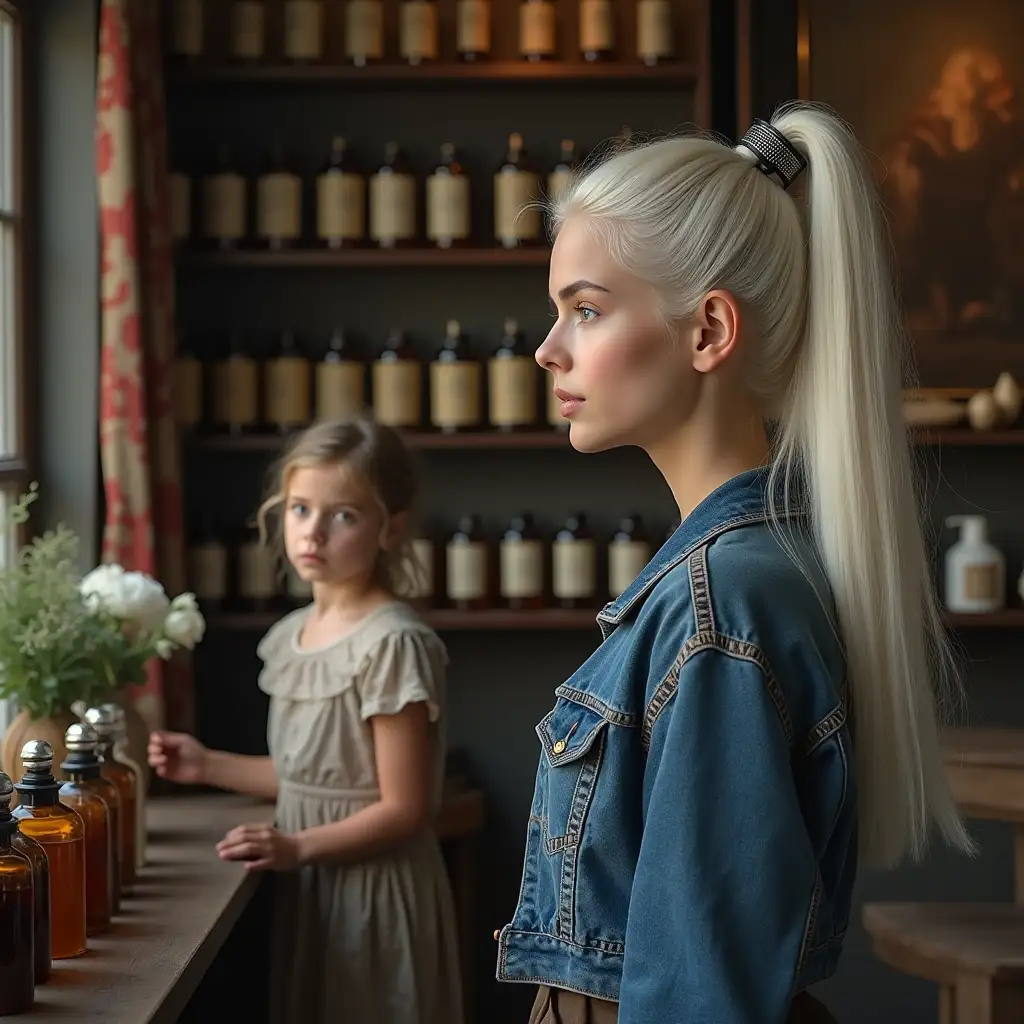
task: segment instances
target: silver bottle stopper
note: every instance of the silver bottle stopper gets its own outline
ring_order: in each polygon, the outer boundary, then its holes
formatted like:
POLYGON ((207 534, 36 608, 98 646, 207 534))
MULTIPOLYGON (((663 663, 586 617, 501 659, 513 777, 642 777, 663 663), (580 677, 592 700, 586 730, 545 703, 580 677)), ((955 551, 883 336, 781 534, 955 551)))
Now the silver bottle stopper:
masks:
POLYGON ((119 736, 124 735, 126 728, 126 716, 123 708, 118 703, 109 702, 100 706, 102 710, 110 714, 114 722, 115 733, 119 736))
POLYGON ((31 740, 24 745, 21 752, 21 758, 27 771, 46 772, 52 768, 54 757, 53 749, 47 742, 38 740, 31 740))
POLYGON ((79 722, 71 725, 67 730, 65 736, 65 745, 68 752, 92 754, 99 742, 99 735, 92 725, 85 722, 79 722))
POLYGON ((0 772, 0 815, 9 817, 9 808, 12 797, 14 793, 14 786, 12 780, 6 773, 0 772))
POLYGON ((117 723, 116 719, 109 709, 110 705, 101 706, 88 708, 83 715, 84 722, 92 727, 98 735, 100 741, 117 736, 117 723))

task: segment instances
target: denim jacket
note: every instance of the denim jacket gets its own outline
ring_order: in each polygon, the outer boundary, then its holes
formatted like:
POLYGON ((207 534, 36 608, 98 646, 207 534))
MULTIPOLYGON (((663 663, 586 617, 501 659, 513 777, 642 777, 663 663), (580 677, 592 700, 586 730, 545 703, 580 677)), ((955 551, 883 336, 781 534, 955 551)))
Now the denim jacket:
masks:
POLYGON ((834 972, 847 926, 856 867, 856 797, 842 648, 829 586, 814 554, 806 521, 797 511, 785 517, 782 533, 766 520, 767 469, 742 473, 713 492, 685 520, 626 591, 597 615, 603 639, 591 657, 555 691, 555 705, 536 727, 541 749, 518 903, 512 922, 500 930, 497 978, 504 981, 539 983, 619 1002, 618 1024, 783 1024, 794 994, 834 972), (798 565, 780 543, 780 535, 801 554, 798 565))

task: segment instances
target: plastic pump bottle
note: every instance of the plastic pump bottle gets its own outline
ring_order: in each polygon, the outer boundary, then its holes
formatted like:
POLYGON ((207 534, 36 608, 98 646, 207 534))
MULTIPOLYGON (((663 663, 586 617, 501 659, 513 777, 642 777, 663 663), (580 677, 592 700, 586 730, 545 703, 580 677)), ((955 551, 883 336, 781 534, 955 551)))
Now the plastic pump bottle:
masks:
POLYGON ((987 540, 988 523, 984 516, 977 515, 948 516, 946 526, 961 528, 960 539, 950 547, 945 557, 945 604, 950 611, 962 613, 982 613, 995 611, 1004 607, 1006 594, 1005 579, 1005 559, 1002 553, 987 540))

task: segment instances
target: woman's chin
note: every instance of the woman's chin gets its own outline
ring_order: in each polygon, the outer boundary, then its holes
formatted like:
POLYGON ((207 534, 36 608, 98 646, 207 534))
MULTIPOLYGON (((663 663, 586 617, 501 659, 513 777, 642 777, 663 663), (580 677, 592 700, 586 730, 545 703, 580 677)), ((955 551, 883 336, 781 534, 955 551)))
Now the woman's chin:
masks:
POLYGON ((572 447, 577 451, 583 453, 595 453, 618 447, 622 444, 611 431, 598 429, 594 425, 576 421, 571 421, 569 432, 569 440, 572 447))

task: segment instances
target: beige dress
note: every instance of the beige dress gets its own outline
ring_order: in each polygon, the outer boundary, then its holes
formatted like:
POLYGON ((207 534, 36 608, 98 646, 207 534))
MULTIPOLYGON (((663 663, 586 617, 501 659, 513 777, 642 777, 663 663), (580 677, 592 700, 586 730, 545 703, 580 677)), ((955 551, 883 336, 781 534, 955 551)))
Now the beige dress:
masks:
MULTIPOLYGON (((463 1024, 454 903, 439 844, 429 832, 380 857, 363 863, 322 863, 277 876, 271 988, 271 1024, 463 1024)), ((328 645, 308 652, 299 648, 299 636, 307 608, 289 614, 269 631, 257 648, 264 665, 258 685, 271 696, 268 739, 279 782, 276 825, 287 833, 339 821, 379 798, 370 716, 395 713, 410 702, 427 702, 431 724, 435 807, 440 804, 444 775, 445 741, 443 722, 446 652, 441 640, 406 604, 395 602, 376 608, 349 633, 328 645)))

